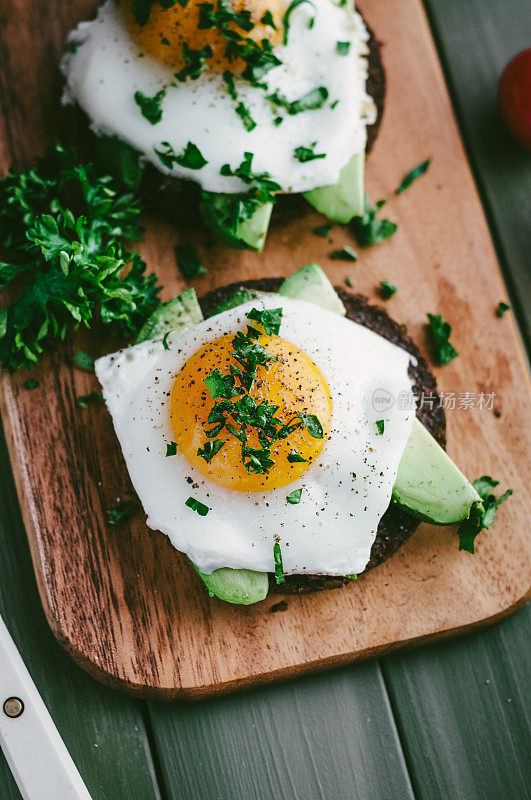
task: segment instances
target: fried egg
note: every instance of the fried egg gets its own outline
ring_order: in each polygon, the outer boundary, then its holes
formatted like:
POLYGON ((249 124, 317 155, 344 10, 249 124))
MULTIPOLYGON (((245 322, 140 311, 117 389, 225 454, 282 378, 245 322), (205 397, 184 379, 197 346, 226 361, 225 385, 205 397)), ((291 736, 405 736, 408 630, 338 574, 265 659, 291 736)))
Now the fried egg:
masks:
MULTIPOLYGON (((130 474, 151 528, 161 531, 205 573, 224 567, 274 572, 274 542, 280 543, 285 573, 337 575, 359 574, 367 565, 379 521, 388 506, 401 457, 411 430, 414 414, 409 374, 411 355, 366 328, 309 303, 273 295, 260 295, 257 300, 219 314, 182 332, 173 331, 162 340, 147 341, 99 359, 95 368, 130 474), (228 426, 217 431, 212 416, 216 395, 208 376, 234 374, 243 365, 234 358, 235 338, 257 324, 247 318, 253 308, 283 310, 279 334, 260 332, 252 341, 266 351, 269 361, 259 366, 249 394, 254 402, 272 405, 279 423, 289 427, 293 420, 317 419, 322 430, 301 423, 272 443, 267 471, 245 466, 241 440, 228 426), (372 398, 407 398, 407 402, 390 402, 385 413, 372 398), (212 458, 203 457, 215 439, 223 442, 212 458)), ((255 449, 261 445, 252 429, 246 444, 255 449)), ((226 403, 239 401, 238 393, 226 403)))
POLYGON ((251 13, 251 31, 229 26, 230 31, 265 48, 274 66, 254 79, 246 78, 243 58, 228 57, 220 26, 201 28, 201 7, 210 5, 196 0, 166 8, 154 2, 149 19, 142 27, 136 21, 129 4, 108 0, 99 9, 95 20, 81 23, 69 37, 69 51, 61 62, 66 84, 64 103, 77 103, 87 115, 94 133, 119 137, 163 173, 198 182, 205 191, 230 193, 246 191, 249 185, 233 174, 244 161, 245 153, 253 153, 252 173, 269 175, 282 192, 301 192, 336 182, 340 172, 353 155, 366 149, 366 125, 375 121, 375 106, 366 92, 368 34, 361 19, 350 4, 339 5, 330 0, 314 0, 290 5, 282 0, 250 0, 233 4, 236 10, 244 8, 251 13), (192 168, 184 157, 190 142, 202 156, 192 168), (145 117, 141 105, 152 100, 154 105, 145 117), (311 109, 302 111, 297 103, 305 98, 311 109))

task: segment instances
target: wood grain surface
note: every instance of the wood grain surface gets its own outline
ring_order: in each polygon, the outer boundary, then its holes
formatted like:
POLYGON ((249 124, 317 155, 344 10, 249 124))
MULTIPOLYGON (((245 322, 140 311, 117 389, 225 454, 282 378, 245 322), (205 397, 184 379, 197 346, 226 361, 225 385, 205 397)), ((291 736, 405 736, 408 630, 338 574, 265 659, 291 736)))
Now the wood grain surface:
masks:
MULTIPOLYGON (((263 254, 240 253, 195 242, 210 270, 197 284, 198 292, 238 279, 286 275, 310 260, 318 260, 338 283, 349 273, 356 289, 373 296, 380 278, 399 284, 400 289, 387 308, 424 345, 426 311, 440 313, 452 323, 459 358, 438 372, 442 391, 496 393, 495 409, 448 411, 449 452, 471 478, 488 472, 516 493, 500 510, 495 527, 482 535, 476 556, 458 552, 455 532, 424 525, 393 558, 346 589, 289 599, 286 611, 269 612, 278 599, 272 597, 257 607, 237 608, 209 599, 196 577, 162 535, 148 530, 140 519, 114 530, 104 524, 105 509, 132 491, 105 408, 78 409, 75 397, 97 387, 94 377, 71 369, 65 356, 81 347, 96 356, 113 348, 111 343, 80 333, 34 371, 40 387, 31 393, 22 388, 27 375, 2 376, 3 418, 43 606, 54 634, 79 664, 104 681, 156 698, 195 698, 316 670, 465 630, 507 614, 523 603, 528 588, 529 548, 526 540, 529 433, 529 386, 514 324, 510 316, 497 320, 495 309, 504 292, 486 224, 458 135, 436 54, 419 0, 401 0, 389 15, 387 4, 366 2, 361 8, 382 42, 389 89, 383 127, 368 165, 368 188, 372 198, 388 197, 388 215, 400 223, 399 233, 388 243, 362 252, 355 266, 328 260, 329 251, 352 241, 348 229, 335 227, 329 243, 310 233, 321 217, 310 211, 290 224, 275 224, 263 254), (402 196, 391 194, 405 172, 430 154, 434 160, 429 173, 402 196)), ((3 75, 4 125, 0 155, 3 168, 39 153, 53 136, 58 77, 55 69, 65 32, 76 21, 88 15, 93 2, 51 3, 46 29, 28 0, 19 0, 1 13, 10 34, 3 75)), ((173 246, 187 234, 151 219, 142 252, 165 285, 165 298, 185 288, 174 266, 173 246)))

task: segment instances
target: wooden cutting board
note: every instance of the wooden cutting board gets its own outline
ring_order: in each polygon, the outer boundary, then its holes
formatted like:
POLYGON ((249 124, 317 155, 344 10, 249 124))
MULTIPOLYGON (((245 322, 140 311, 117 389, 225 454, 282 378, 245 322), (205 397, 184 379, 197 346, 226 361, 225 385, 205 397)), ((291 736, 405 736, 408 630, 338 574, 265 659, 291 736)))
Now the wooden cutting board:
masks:
MULTIPOLYGON (((461 356, 437 371, 440 391, 457 393, 456 409, 447 411, 449 453, 471 478, 488 473, 516 492, 500 510, 494 527, 481 535, 475 557, 459 551, 455 531, 424 525, 390 560, 346 588, 286 600, 273 595, 257 607, 234 607, 209 598, 195 575, 162 534, 148 530, 139 515, 126 526, 111 528, 105 525, 105 509, 132 490, 105 407, 77 408, 75 397, 98 388, 95 377, 70 368, 66 356, 81 348, 96 356, 113 349, 112 343, 81 332, 34 371, 40 387, 32 392, 23 387, 28 374, 4 375, 0 384, 3 419, 42 602, 52 631, 69 654, 95 678, 138 694, 161 699, 198 698, 321 669, 464 631, 507 615, 523 604, 528 590, 529 560, 528 526, 529 382, 512 314, 498 320, 494 310, 505 293, 481 205, 459 137, 439 63, 420 0, 364 1, 361 9, 381 42, 389 86, 383 125, 366 171, 370 197, 388 197, 387 215, 399 223, 399 231, 389 243, 362 250, 356 265, 329 260, 331 249, 354 243, 348 230, 335 226, 329 243, 310 232, 323 218, 308 209, 303 217, 273 227, 263 254, 199 247, 210 272, 195 283, 198 293, 235 280, 288 274, 309 261, 319 261, 337 284, 349 275, 355 288, 375 299, 380 278, 396 283, 400 290, 385 307, 425 347, 425 312, 441 313, 453 326, 452 340, 461 356), (401 196, 392 193, 405 172, 428 156, 434 157, 430 172, 401 196), (464 392, 495 394, 492 408, 462 407, 464 392)), ((14 0, 2 11, 0 85, 4 114, 0 130, 1 171, 42 151, 54 135, 59 79, 56 68, 66 32, 95 7, 93 0, 60 1, 14 0)), ((151 268, 161 276, 165 300, 186 287, 176 271, 173 250, 180 230, 150 219, 142 250, 151 268)))

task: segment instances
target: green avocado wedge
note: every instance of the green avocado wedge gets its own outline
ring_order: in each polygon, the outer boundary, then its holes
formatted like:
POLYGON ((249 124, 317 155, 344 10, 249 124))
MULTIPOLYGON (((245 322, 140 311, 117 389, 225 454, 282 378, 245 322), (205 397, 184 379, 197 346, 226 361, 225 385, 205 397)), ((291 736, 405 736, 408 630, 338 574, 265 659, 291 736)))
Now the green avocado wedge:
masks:
POLYGON ((204 319, 194 288, 188 288, 180 295, 161 305, 153 312, 139 332, 136 339, 135 344, 152 339, 161 338, 171 330, 185 330, 200 322, 204 319))
POLYGON ((307 301, 345 317, 346 310, 329 279, 321 267, 315 263, 310 263, 301 268, 284 280, 278 291, 280 295, 290 298, 307 301))
POLYGON ((250 605, 263 600, 267 596, 269 583, 267 573, 243 569, 220 568, 209 574, 202 573, 193 562, 191 562, 194 568, 210 593, 222 600, 233 604, 250 605))
POLYGON ((318 211, 326 215, 331 221, 345 224, 351 221, 353 217, 364 215, 364 195, 365 191, 364 180, 365 152, 355 154, 341 171, 337 183, 314 189, 303 194, 304 198, 318 211))
POLYGON ((250 249, 260 252, 264 247, 274 204, 271 200, 258 206, 250 217, 246 217, 245 206, 245 199, 239 195, 203 192, 199 208, 200 214, 205 224, 220 241, 233 248, 240 249, 250 249))
POLYGON ((397 475, 392 494, 393 500, 414 516, 428 522, 440 525, 450 525, 458 523, 468 518, 474 505, 482 501, 476 490, 418 419, 415 417, 411 433, 400 461, 397 475))

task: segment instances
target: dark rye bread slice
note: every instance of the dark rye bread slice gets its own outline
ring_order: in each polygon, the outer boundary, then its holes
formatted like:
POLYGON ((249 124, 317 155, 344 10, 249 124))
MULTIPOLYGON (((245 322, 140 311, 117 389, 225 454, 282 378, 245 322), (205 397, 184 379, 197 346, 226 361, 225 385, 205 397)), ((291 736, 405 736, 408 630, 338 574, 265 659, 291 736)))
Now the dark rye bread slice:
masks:
MULTIPOLYGON (((415 396, 420 397, 424 394, 437 397, 436 380, 413 340, 406 333, 404 327, 391 319, 383 308, 369 304, 367 298, 360 294, 352 294, 336 286, 337 293, 347 309, 347 318, 366 327, 409 352, 417 361, 416 366, 410 365, 409 374, 414 381, 413 388, 415 396)), ((411 536, 421 523, 398 506, 391 504, 380 521, 367 569, 378 565, 386 559, 411 536)), ((280 593, 301 593, 339 587, 348 583, 348 578, 315 575, 287 575, 285 583, 278 586, 270 574, 270 591, 280 593)), ((235 283, 210 291, 199 300, 205 317, 209 316, 220 303, 242 288, 268 292, 277 292, 283 279, 265 278, 264 279, 235 283)), ((446 423, 444 411, 434 402, 417 409, 417 416, 432 435, 443 448, 446 444, 446 423)))

